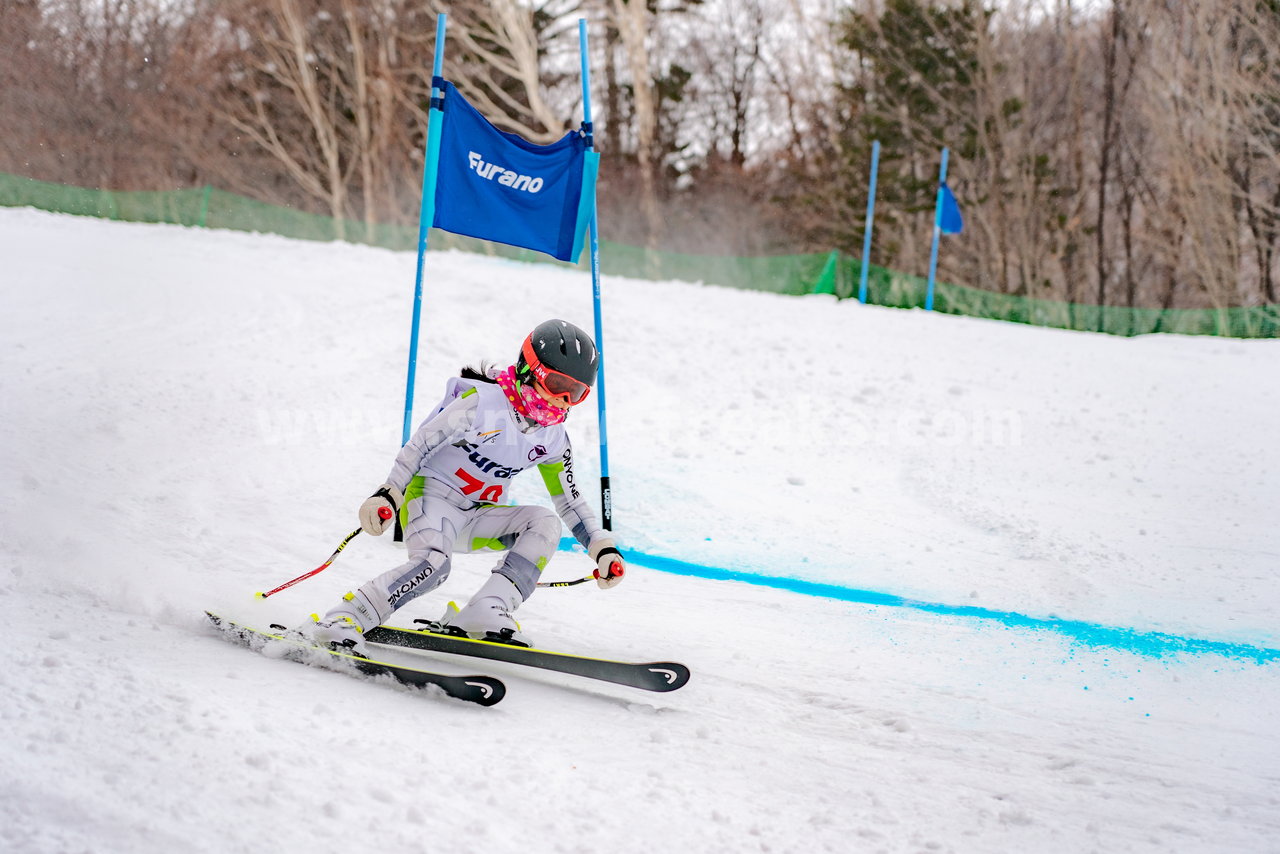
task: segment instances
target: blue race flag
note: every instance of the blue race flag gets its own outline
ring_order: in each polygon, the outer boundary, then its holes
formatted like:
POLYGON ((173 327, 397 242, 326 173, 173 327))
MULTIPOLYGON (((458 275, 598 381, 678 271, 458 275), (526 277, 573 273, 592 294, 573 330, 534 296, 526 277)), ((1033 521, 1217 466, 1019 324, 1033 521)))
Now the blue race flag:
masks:
POLYGON ((598 154, 590 149, 587 134, 575 130, 550 145, 538 145, 495 127, 464 99, 452 83, 445 81, 433 225, 446 231, 542 252, 564 261, 575 262, 581 252, 585 230, 591 219, 598 154))
POLYGON ((963 220, 957 200, 947 184, 943 183, 941 187, 941 207, 939 215, 939 227, 941 232, 945 234, 957 234, 963 231, 963 220))

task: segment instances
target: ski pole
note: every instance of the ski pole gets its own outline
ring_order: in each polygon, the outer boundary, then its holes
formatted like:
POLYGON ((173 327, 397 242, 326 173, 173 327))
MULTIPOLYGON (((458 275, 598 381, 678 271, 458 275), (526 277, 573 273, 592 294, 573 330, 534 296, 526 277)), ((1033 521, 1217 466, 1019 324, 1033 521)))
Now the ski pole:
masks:
POLYGON ((594 580, 594 575, 589 575, 582 578, 573 580, 552 582, 538 582, 535 587, 542 588, 550 588, 574 586, 589 581, 594 580))
MULTIPOLYGON (((317 574, 330 566, 345 547, 361 532, 363 528, 357 528, 344 538, 332 554, 322 565, 267 592, 255 592, 255 598, 265 599, 317 574)), ((390 508, 384 507, 379 509, 379 517, 385 520, 390 518, 392 514, 390 508)))
MULTIPOLYGON (((573 586, 598 579, 599 571, 598 569, 591 574, 575 580, 552 582, 538 582, 535 586, 545 588, 553 588, 573 586)), ((624 575, 624 570, 616 561, 610 568, 610 575, 620 577, 624 575)))

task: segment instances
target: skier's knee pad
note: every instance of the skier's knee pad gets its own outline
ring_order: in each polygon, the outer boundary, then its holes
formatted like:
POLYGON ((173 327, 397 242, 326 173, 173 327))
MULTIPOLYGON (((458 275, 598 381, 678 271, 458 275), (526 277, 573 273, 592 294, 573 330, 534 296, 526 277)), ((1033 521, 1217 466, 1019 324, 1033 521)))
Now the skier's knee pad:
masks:
POLYGON ((518 589, 523 599, 527 600, 534 591, 542 570, 556 549, 561 529, 561 522, 558 516, 544 508, 536 508, 541 512, 531 513, 518 530, 515 542, 503 561, 495 570, 510 580, 518 589))
POLYGON ((520 594, 522 601, 527 600, 534 591, 542 569, 547 559, 543 557, 535 561, 515 551, 510 551, 500 565, 492 571, 503 576, 513 583, 520 594))

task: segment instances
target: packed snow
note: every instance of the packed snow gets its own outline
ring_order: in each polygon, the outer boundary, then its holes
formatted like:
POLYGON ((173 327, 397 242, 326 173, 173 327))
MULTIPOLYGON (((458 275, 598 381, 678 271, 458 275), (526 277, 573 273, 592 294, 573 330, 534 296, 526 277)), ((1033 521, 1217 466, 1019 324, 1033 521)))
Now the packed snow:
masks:
MULTIPOLYGON (((252 624, 297 624, 404 557, 390 538, 357 537, 328 570, 264 602, 252 596, 317 566, 356 525, 356 508, 382 481, 399 446, 415 256, 371 248, 0 209, 0 501, 0 598, 8 648, 0 679, 0 850, 11 852, 491 851, 1280 852, 1280 441, 1280 342, 1158 336, 1126 339, 679 282, 603 279, 610 465, 618 536, 632 559, 625 584, 604 592, 592 584, 539 591, 516 615, 539 646, 618 659, 683 661, 694 673, 688 687, 665 695, 468 659, 391 650, 381 657, 449 673, 491 673, 507 682, 507 698, 493 708, 254 654, 224 641, 204 620, 206 608, 252 624), (1221 643, 1222 653, 1127 649, 999 620, 1002 613, 1221 643), (796 580, 938 604, 938 612, 796 593, 750 583, 751 578, 796 580), (746 574, 741 582, 662 571, 660 558, 746 574)), ((416 413, 425 415, 462 364, 511 363, 527 330, 551 316, 592 328, 591 277, 580 270, 435 251, 428 257, 416 413)), ((437 615, 480 585, 495 559, 459 554, 447 584, 397 613, 396 623, 437 615)), ((589 404, 569 419, 584 485, 598 480, 596 410, 589 404)), ((565 550, 544 570, 547 580, 581 577, 592 567, 582 554, 565 550)), ((538 476, 515 481, 519 502, 548 502, 538 476)))

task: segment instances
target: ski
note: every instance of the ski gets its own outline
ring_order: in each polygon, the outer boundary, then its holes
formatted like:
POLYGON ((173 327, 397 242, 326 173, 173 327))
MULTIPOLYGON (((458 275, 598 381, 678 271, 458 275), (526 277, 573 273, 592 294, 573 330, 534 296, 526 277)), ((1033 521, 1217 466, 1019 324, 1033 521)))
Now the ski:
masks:
POLYGON ((631 663, 614 661, 545 650, 496 641, 482 640, 451 634, 441 624, 418 620, 422 627, 414 629, 380 626, 365 633, 367 643, 470 656, 564 673, 656 692, 674 691, 684 686, 690 678, 690 671, 685 665, 674 662, 631 663))
POLYGON ((494 705, 504 698, 505 686, 501 681, 492 677, 475 675, 454 676, 430 672, 370 659, 346 652, 322 648, 307 641, 286 636, 276 627, 266 631, 238 624, 206 611, 208 618, 228 640, 262 653, 268 646, 286 650, 282 658, 306 664, 325 662, 324 656, 329 656, 332 663, 368 676, 389 675, 402 684, 413 687, 436 686, 452 697, 486 706, 494 705))

